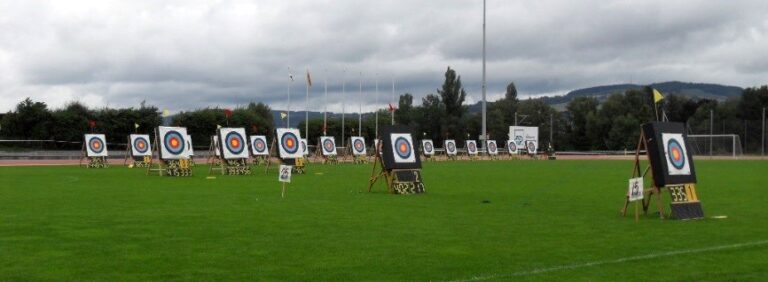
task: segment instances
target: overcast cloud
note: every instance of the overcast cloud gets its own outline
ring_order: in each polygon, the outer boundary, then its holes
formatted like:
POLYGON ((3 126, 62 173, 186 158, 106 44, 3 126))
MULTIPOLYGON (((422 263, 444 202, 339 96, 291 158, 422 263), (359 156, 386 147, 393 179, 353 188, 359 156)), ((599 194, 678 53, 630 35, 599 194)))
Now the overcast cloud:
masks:
MULTIPOLYGON (((356 111, 361 101, 367 111, 375 107, 374 84, 378 73, 381 108, 390 101, 393 77, 397 94, 409 92, 420 98, 440 87, 447 66, 457 69, 473 103, 481 99, 482 31, 482 1, 343 1, 190 1, 28 1, 0 0, 0 111, 8 111, 26 96, 58 108, 73 100, 92 106, 136 107, 143 100, 162 109, 177 111, 211 106, 234 107, 253 101, 267 102, 274 109, 286 108, 289 66, 296 79, 291 86, 292 110, 304 110, 305 72, 309 68, 314 82, 310 95, 310 110, 323 110, 323 79, 328 76, 329 110, 340 111, 342 102, 341 83, 346 76, 347 112, 356 111), (358 94, 361 77, 363 95, 358 94)), ((673 80, 717 83, 747 87, 768 84, 768 1, 526 1, 488 0, 487 21, 487 67, 488 93, 491 100, 500 98, 508 82, 514 81, 521 96, 551 95, 600 84, 661 82, 673 80)))

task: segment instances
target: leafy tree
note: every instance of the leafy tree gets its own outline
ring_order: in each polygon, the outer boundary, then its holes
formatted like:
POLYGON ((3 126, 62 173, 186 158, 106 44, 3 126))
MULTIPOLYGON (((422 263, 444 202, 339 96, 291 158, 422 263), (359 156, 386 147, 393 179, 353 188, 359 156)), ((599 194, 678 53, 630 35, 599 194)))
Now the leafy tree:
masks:
POLYGON ((567 111, 570 115, 571 122, 570 123, 571 127, 569 137, 569 142, 576 150, 588 150, 591 146, 589 137, 587 133, 587 121, 589 113, 593 115, 597 112, 599 102, 594 97, 577 97, 570 102, 566 107, 567 111))
POLYGON ((437 90, 445 109, 445 114, 442 121, 442 135, 449 137, 458 138, 462 136, 464 126, 462 123, 464 114, 467 112, 467 107, 463 105, 466 97, 466 93, 462 86, 461 79, 454 70, 449 67, 445 73, 445 80, 442 86, 442 88, 437 90))

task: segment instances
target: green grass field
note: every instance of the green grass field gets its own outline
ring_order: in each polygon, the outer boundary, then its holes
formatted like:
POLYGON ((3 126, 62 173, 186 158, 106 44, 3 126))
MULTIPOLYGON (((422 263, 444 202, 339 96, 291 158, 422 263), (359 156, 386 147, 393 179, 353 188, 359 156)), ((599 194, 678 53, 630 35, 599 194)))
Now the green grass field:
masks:
POLYGON ((768 195, 768 161, 703 161, 697 161, 698 193, 707 216, 724 215, 728 218, 690 221, 662 220, 650 214, 635 222, 632 216, 618 216, 632 168, 631 161, 517 161, 426 163, 423 172, 427 193, 423 195, 401 196, 386 194, 382 183, 371 193, 365 192, 371 166, 340 165, 336 166, 310 165, 308 175, 295 175, 285 198, 281 199, 275 170, 266 176, 261 169, 251 176, 220 176, 209 181, 206 166, 197 166, 193 178, 145 176, 143 170, 114 166, 108 169, 88 169, 71 166, 51 167, 0 167, 0 280, 416 280, 420 281, 489 280, 768 280, 768 195))

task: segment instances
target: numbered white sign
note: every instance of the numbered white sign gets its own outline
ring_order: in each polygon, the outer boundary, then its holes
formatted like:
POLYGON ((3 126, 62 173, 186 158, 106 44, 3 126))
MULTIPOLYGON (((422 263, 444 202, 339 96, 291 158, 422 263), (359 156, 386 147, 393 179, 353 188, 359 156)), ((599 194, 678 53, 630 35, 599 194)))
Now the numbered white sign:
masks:
POLYGON ((643 193, 643 180, 642 176, 637 178, 633 178, 629 179, 628 192, 627 194, 630 202, 641 200, 644 198, 643 193))
POLYGON ((278 177, 279 182, 284 182, 289 183, 291 182, 291 178, 292 166, 288 165, 280 165, 279 170, 279 179, 278 177))

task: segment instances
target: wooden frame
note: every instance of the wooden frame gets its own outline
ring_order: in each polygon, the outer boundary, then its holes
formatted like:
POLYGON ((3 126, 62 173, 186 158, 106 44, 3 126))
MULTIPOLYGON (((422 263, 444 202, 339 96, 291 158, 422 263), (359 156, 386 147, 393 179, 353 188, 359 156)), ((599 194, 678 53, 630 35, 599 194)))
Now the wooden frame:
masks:
MULTIPOLYGON (((632 178, 641 177, 645 178, 648 175, 652 179, 653 179, 653 173, 651 169, 650 156, 648 156, 647 149, 648 143, 643 130, 640 130, 640 135, 636 149, 632 174, 632 178), (641 170, 640 155, 642 151, 644 151, 649 163, 643 170, 641 170)), ((661 219, 665 218, 661 195, 663 187, 658 187, 653 180, 651 182, 651 187, 643 190, 644 196, 642 204, 644 214, 647 214, 652 199, 655 195, 657 201, 656 205, 661 219)), ((620 212, 622 216, 626 216, 627 209, 630 203, 629 199, 629 195, 626 195, 623 207, 620 212)), ((635 201, 635 220, 639 219, 638 203, 635 201)))

